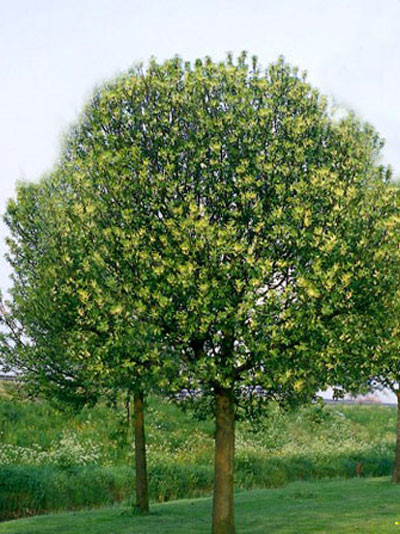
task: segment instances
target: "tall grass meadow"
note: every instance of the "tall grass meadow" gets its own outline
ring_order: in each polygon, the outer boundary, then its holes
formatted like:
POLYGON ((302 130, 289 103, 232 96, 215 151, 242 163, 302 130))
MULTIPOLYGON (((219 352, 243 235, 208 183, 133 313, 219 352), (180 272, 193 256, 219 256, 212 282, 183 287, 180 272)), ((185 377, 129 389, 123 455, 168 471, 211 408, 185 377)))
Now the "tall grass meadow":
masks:
MULTIPOLYGON (((109 405, 102 403, 77 413, 63 411, 44 401, 33 401, 3 394, 0 398, 0 520, 52 511, 71 510, 134 501, 134 454, 132 428, 128 423, 124 404, 109 405)), ((396 419, 396 408, 380 406, 324 406, 314 405, 287 413, 272 405, 255 427, 246 420, 237 425, 235 479, 236 489, 279 487, 291 481, 355 477, 358 463, 362 465, 361 476, 382 476, 391 473, 394 454, 396 419)), ((213 420, 199 421, 169 402, 151 398, 146 410, 150 498, 158 502, 180 498, 188 498, 211 494, 213 480, 213 420)))

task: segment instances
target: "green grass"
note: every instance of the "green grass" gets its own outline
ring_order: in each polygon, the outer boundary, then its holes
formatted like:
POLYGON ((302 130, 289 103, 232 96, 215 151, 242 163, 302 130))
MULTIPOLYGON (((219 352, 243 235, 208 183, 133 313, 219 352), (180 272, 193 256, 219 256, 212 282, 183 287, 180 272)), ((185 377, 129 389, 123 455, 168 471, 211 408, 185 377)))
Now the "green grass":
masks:
MULTIPOLYGON (((392 485, 388 478, 378 478, 314 482, 294 482, 282 489, 241 492, 236 495, 236 516, 238 533, 260 534, 345 533, 382 534, 400 532, 400 525, 395 525, 396 520, 400 522, 400 487, 392 485)), ((116 507, 93 511, 59 514, 12 521, 0 524, 0 534, 110 534, 193 534, 210 533, 211 500, 207 497, 195 500, 185 500, 153 505, 151 515, 144 517, 132 515, 128 508, 116 507)))

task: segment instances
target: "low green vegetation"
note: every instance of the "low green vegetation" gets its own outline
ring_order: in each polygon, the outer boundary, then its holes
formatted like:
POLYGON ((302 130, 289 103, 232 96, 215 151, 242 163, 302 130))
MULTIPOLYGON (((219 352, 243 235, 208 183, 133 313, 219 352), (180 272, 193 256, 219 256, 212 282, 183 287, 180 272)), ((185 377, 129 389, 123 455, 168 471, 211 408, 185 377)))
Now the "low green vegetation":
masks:
MULTIPOLYGON (((134 501, 134 455, 132 429, 128 424, 126 410, 122 401, 113 406, 102 403, 77 413, 62 412, 47 402, 22 399, 3 394, 0 405, 0 518, 5 519, 54 511, 73 510, 134 501)), ((356 476, 356 463, 362 463, 362 476, 388 476, 393 466, 396 420, 396 411, 393 407, 375 406, 314 406, 287 413, 273 405, 255 428, 245 421, 239 422, 237 429, 236 482, 239 489, 280 487, 291 481, 356 476)), ((208 495, 212 492, 213 474, 212 467, 214 426, 212 420, 196 421, 190 412, 186 413, 169 402, 152 397, 147 410, 147 423, 150 496, 153 502, 208 495)))
MULTIPOLYGON (((282 489, 241 492, 237 494, 236 503, 237 528, 240 533, 263 534, 267 532, 273 534, 338 533, 383 534, 400 532, 400 506, 400 487, 391 484, 388 478, 377 479, 313 482, 294 482, 282 489)), ((128 507, 114 507, 101 510, 59 514, 7 522, 0 525, 0 534, 83 534, 155 534, 185 534, 189 532, 194 534, 209 533, 208 519, 211 507, 211 500, 207 498, 193 500, 184 500, 155 505, 150 516, 133 516, 128 507)))

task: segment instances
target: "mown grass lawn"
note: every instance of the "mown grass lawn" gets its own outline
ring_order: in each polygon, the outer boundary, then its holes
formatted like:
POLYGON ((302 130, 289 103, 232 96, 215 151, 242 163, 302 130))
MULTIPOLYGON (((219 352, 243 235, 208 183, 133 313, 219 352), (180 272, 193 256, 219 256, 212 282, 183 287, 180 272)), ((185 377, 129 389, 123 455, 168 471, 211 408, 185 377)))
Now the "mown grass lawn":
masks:
MULTIPOLYGON (((389 478, 380 478, 326 481, 322 482, 294 482, 282 489, 241 492, 236 495, 236 513, 238 534, 297 533, 347 533, 380 534, 400 532, 400 488, 392 485, 389 478)), ((0 524, 0 534, 181 534, 210 533, 211 499, 201 499, 176 501, 152 506, 152 512, 148 517, 133 516, 127 508, 119 507, 72 513, 63 513, 13 521, 0 524)))

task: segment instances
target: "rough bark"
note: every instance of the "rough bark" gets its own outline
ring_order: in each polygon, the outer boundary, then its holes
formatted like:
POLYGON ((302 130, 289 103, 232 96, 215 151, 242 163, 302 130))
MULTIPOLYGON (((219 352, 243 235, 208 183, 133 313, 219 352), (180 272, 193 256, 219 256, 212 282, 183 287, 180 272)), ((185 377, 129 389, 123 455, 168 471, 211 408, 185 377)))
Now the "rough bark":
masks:
POLYGON ((235 534, 234 509, 234 500, 233 496, 234 484, 234 433, 235 411, 233 391, 228 389, 218 389, 215 394, 216 408, 216 435, 215 442, 214 475, 213 510, 212 519, 212 534, 235 534))
POLYGON ((136 508, 141 513, 149 513, 149 508, 148 489, 146 456, 144 419, 143 392, 134 393, 134 422, 135 444, 135 455, 136 477, 136 508))
POLYGON ((395 393, 397 398, 397 437, 396 444, 395 459, 395 463, 392 478, 393 483, 399 484, 400 480, 400 392, 398 389, 395 393))

